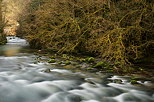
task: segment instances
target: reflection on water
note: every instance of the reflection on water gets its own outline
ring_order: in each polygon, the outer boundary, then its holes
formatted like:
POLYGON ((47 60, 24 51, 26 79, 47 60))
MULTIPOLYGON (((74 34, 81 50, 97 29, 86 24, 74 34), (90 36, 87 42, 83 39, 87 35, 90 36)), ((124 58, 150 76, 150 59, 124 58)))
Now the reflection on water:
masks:
POLYGON ((8 46, 4 46, 3 50, 3 54, 6 56, 14 56, 19 52, 20 48, 20 47, 16 45, 12 46, 6 45, 8 46))
POLYGON ((5 56, 14 56, 19 53, 21 49, 23 46, 27 46, 26 41, 27 40, 16 38, 18 37, 7 37, 8 43, 5 45, 0 46, 0 55, 5 56))
MULTIPOLYGON (((154 91, 150 90, 143 90, 143 87, 139 87, 131 85, 128 81, 128 77, 115 76, 109 75, 100 74, 98 75, 90 73, 73 72, 69 70, 57 68, 56 66, 45 63, 35 63, 36 56, 30 53, 22 52, 21 51, 26 44, 25 40, 17 38, 13 39, 14 38, 8 38, 8 44, 0 47, 0 102, 154 102, 154 91), (119 84, 114 82, 115 79, 121 79, 123 83, 119 84), (43 72, 48 69, 52 72, 48 73, 43 72)), ((143 85, 146 82, 142 82, 143 85)), ((145 89, 149 89, 146 86, 145 89)))

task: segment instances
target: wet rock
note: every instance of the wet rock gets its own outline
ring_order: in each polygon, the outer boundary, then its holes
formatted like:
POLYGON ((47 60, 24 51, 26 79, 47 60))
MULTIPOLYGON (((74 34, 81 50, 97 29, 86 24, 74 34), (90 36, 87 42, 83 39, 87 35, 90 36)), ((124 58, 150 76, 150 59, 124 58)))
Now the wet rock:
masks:
POLYGON ((106 72, 111 73, 115 72, 112 70, 107 70, 106 72))
POLYGON ((50 56, 51 59, 55 59, 55 56, 50 56))
POLYGON ((75 67, 71 65, 67 65, 65 66, 64 67, 64 68, 69 69, 74 69, 75 67))
POLYGON ((130 83, 133 84, 140 84, 136 81, 138 80, 131 80, 130 83))
POLYGON ((49 69, 47 69, 42 72, 45 72, 50 73, 52 71, 49 69))
POLYGON ((102 62, 103 61, 99 62, 95 65, 92 67, 97 68, 103 68, 101 67, 105 64, 102 62))
POLYGON ((77 65, 76 68, 81 68, 82 66, 81 65, 77 65))
POLYGON ((86 61, 90 63, 95 61, 96 60, 92 57, 88 57, 90 58, 86 58, 86 61))
POLYGON ((70 101, 68 102, 81 102, 82 101, 81 97, 77 95, 70 94, 66 96, 68 98, 66 99, 70 101))
POLYGON ((67 65, 71 64, 71 62, 67 60, 68 61, 66 61, 63 63, 67 65))
POLYGON ((91 84, 95 85, 95 82, 91 81, 93 80, 85 79, 85 81, 91 84))
POLYGON ((47 62, 51 63, 55 63, 57 61, 55 59, 51 59, 47 62))
POLYGON ((83 59, 83 58, 78 61, 82 62, 86 62, 86 59, 83 59))
POLYGON ((62 64, 61 60, 60 62, 59 60, 58 64, 62 64))
POLYGON ((114 82, 115 83, 121 84, 122 82, 122 80, 120 79, 115 79, 114 82))

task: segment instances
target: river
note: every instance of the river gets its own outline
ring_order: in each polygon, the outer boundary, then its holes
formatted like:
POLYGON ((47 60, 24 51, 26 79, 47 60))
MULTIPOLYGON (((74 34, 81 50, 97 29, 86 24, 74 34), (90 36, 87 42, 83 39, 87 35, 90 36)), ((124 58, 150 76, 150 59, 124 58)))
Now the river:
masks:
POLYGON ((129 80, 129 76, 123 76, 103 74, 87 73, 75 71, 68 70, 61 68, 55 66, 45 62, 37 62, 36 58, 39 57, 34 54, 32 50, 28 48, 28 45, 25 40, 15 37, 7 37, 8 41, 7 45, 1 45, 0 48, 0 102, 154 102, 154 90, 148 86, 152 83, 149 81, 140 82, 143 86, 135 86, 130 84, 129 80), (45 72, 43 71, 50 68, 50 73, 45 72), (118 83, 114 81, 119 79, 123 82, 118 83))

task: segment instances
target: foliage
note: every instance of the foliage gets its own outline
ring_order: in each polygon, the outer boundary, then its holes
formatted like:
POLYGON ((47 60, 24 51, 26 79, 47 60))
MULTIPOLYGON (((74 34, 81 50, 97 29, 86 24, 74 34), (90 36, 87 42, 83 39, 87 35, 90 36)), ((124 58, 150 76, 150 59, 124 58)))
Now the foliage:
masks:
POLYGON ((26 14, 19 20, 23 21, 19 24, 21 25, 19 33, 26 37, 33 48, 46 49, 57 51, 58 54, 65 53, 80 53, 89 55, 98 56, 107 60, 114 62, 118 66, 124 68, 125 65, 130 64, 136 60, 149 56, 153 54, 152 49, 153 51, 154 39, 154 32, 153 28, 154 20, 153 16, 154 14, 154 5, 153 1, 145 0, 33 0, 26 14))
POLYGON ((2 45, 6 43, 7 42, 6 37, 3 33, 3 30, 5 26, 5 24, 2 17, 2 0, 0 0, 0 45, 2 45))

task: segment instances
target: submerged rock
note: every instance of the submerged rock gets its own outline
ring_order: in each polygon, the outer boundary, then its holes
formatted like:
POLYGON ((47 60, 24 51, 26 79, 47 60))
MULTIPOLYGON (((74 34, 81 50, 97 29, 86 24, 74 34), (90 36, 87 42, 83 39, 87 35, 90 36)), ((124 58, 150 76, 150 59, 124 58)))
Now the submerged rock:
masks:
POLYGON ((43 71, 49 73, 52 71, 50 69, 46 69, 46 70, 43 71))

